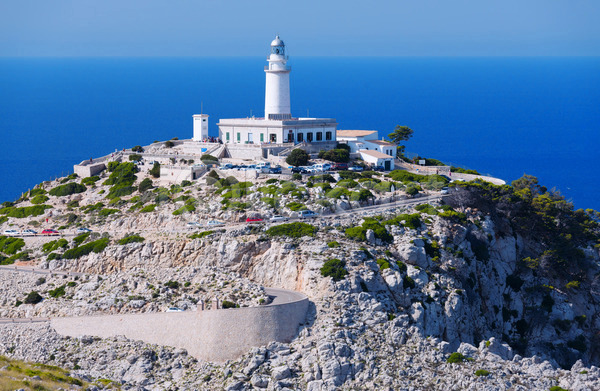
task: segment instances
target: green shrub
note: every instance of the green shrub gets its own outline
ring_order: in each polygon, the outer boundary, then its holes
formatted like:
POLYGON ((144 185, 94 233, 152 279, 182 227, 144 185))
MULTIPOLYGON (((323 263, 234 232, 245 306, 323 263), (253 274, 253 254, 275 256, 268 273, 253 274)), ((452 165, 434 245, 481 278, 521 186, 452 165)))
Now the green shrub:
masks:
POLYGON ((106 198, 111 199, 113 198, 126 196, 130 195, 136 191, 136 187, 132 186, 122 186, 124 187, 117 186, 113 186, 109 191, 109 192, 106 197, 106 198))
POLYGON ((91 186, 95 184, 101 178, 98 176, 91 176, 82 179, 81 182, 82 185, 91 186))
POLYGON ((362 241, 366 241, 366 233, 368 229, 373 230, 375 238, 382 240, 384 242, 389 243, 393 242, 393 236, 387 232, 386 228, 377 220, 373 218, 365 218, 361 226, 353 227, 346 229, 345 232, 346 236, 355 240, 362 241))
POLYGON ((294 211, 298 211, 307 209, 305 205, 297 202, 290 202, 285 205, 285 206, 291 210, 294 211))
POLYGON ((65 285, 62 285, 52 290, 48 291, 49 296, 54 298, 58 298, 63 296, 66 294, 65 289, 65 285))
POLYGON ((345 268, 345 262, 338 259, 328 259, 321 268, 320 270, 322 277, 332 277, 334 281, 339 281, 345 278, 348 272, 345 268))
POLYGON ((75 246, 76 247, 80 246, 80 245, 88 239, 90 235, 90 232, 86 232, 79 235, 72 239, 75 246))
POLYGON ((143 153, 144 151, 143 147, 139 146, 141 145, 137 145, 131 148, 132 152, 136 152, 143 153))
POLYGON ((142 242, 146 239, 136 234, 133 235, 130 235, 123 238, 118 241, 118 244, 121 245, 125 245, 131 243, 137 243, 142 242))
POLYGON ((192 185, 192 182, 188 180, 183 180, 181 184, 181 187, 186 187, 192 185))
POLYGON ((143 179, 138 186, 138 191, 141 193, 152 188, 153 188, 153 183, 151 179, 147 178, 143 179))
MULTIPOLYGON (((553 386, 551 387, 550 387, 549 391, 570 391, 567 389, 565 389, 559 386, 553 386)), ((471 170, 465 170, 468 171, 473 171, 471 170)))
POLYGON ((100 216, 101 216, 105 217, 119 212, 119 209, 115 209, 105 208, 106 209, 102 209, 98 214, 100 216))
POLYGON ((453 364, 460 363, 462 363, 466 361, 467 361, 467 357, 466 357, 462 354, 458 352, 455 352, 451 354, 450 355, 445 362, 453 364))
POLYGON ((407 186, 404 190, 407 195, 412 196, 413 196, 419 193, 420 187, 417 185, 410 183, 412 184, 407 185, 407 186))
POLYGON ((570 281, 570 282, 566 284, 566 288, 569 289, 578 289, 580 286, 580 282, 578 281, 570 281))
POLYGON ((327 194, 324 195, 328 198, 338 199, 342 197, 342 196, 349 197, 350 195, 350 191, 349 191, 345 188, 341 187, 337 187, 325 193, 327 194))
POLYGON ((196 210, 196 208, 194 205, 188 204, 187 204, 172 212, 173 215, 180 215, 187 212, 192 212, 196 210))
POLYGON ((339 163, 346 163, 349 161, 350 155, 349 151, 345 149, 334 149, 327 151, 321 150, 318 155, 319 158, 339 163))
POLYGON ((107 168, 109 172, 112 172, 118 167, 120 163, 116 161, 112 161, 108 163, 107 168))
POLYGON ((152 169, 149 170, 149 174, 153 177, 155 178, 159 178, 160 176, 160 164, 157 162, 155 162, 152 169))
POLYGON ((414 281, 410 276, 406 275, 403 279, 403 286, 406 288, 413 289, 416 287, 416 283, 414 281))
POLYGON ((31 216, 38 216, 44 214, 46 209, 52 208, 52 206, 43 204, 41 205, 37 205, 26 207, 7 207, 0 209, 0 214, 6 215, 8 217, 19 218, 23 218, 31 216))
POLYGON ((274 178, 269 178, 266 182, 266 184, 275 184, 279 182, 279 180, 274 178))
POLYGON ((39 205, 37 204, 42 204, 48 200, 50 198, 45 195, 37 195, 31 199, 31 203, 34 204, 39 205))
POLYGON ((372 189, 378 193, 381 193, 390 192, 393 184, 396 190, 398 186, 391 182, 387 181, 380 181, 382 182, 375 184, 374 188, 372 189))
POLYGON ((133 161, 138 162, 142 160, 142 156, 138 154, 133 154, 129 155, 129 161, 133 161))
POLYGON ((149 204, 141 209, 140 212, 143 213, 153 212, 155 210, 156 206, 155 204, 149 204))
POLYGON ((342 179, 344 180, 340 180, 337 184, 337 186, 340 186, 346 188, 353 188, 358 186, 358 182, 355 181, 351 179, 342 179))
POLYGON ((106 185, 110 185, 112 186, 106 198, 111 198, 120 197, 132 194, 137 189, 131 185, 133 185, 137 178, 135 174, 138 170, 135 164, 131 162, 125 162, 119 164, 110 175, 108 179, 103 183, 106 185))
POLYGON ((292 180, 297 181, 301 181, 302 179, 302 175, 298 173, 294 173, 293 175, 292 173, 292 180))
POLYGON ((431 215, 436 215, 439 213, 437 209, 433 206, 429 204, 420 204, 415 207, 415 208, 417 211, 431 215))
POLYGON ((403 273, 407 271, 407 266, 401 261, 396 261, 396 265, 398 266, 399 270, 399 271, 403 273))
POLYGON ((475 372, 475 376, 487 376, 491 373, 490 372, 486 370, 481 369, 476 371, 475 372))
POLYGON ((200 239, 213 234, 216 231, 209 230, 207 231, 200 232, 187 236, 191 239, 200 239))
POLYGON ((86 191, 86 186, 76 183, 73 182, 62 185, 60 185, 50 190, 49 193, 50 195, 58 197, 67 196, 72 194, 81 193, 86 191))
POLYGON ((202 162, 203 163, 207 165, 212 164, 218 164, 219 161, 218 158, 212 155, 208 154, 203 154, 200 159, 202 162))
POLYGON ((307 152, 301 149, 297 148, 298 149, 293 149, 287 157, 286 159, 286 163, 290 165, 297 166, 305 166, 308 162, 310 157, 309 156, 307 152))
POLYGON ((68 247, 68 242, 66 239, 62 238, 60 239, 51 241, 44 244, 43 243, 42 250, 45 252, 51 252, 60 249, 64 249, 68 247))
POLYGON ((390 265, 388 260, 381 258, 380 258, 376 260, 376 263, 379 265, 380 269, 380 270, 384 270, 390 268, 390 265))
POLYGON ((178 281, 170 280, 168 282, 164 284, 168 288, 176 290, 179 289, 180 285, 180 284, 178 281))
POLYGON ((239 308, 239 305, 233 302, 225 300, 223 300, 221 304, 221 308, 223 309, 238 308, 239 308))
POLYGON ((214 169, 210 171, 208 175, 207 173, 207 177, 212 178, 218 180, 220 178, 217 172, 214 169))
POLYGON ((164 146, 168 148, 172 148, 175 144, 171 141, 169 140, 164 142, 164 146))
POLYGON ((283 236, 297 238, 305 236, 314 236, 317 231, 317 227, 306 223, 298 222, 294 222, 292 223, 282 224, 271 227, 266 232, 267 235, 272 237, 275 236, 283 236))
POLYGON ((25 304, 36 304, 42 301, 43 299, 41 295, 37 292, 35 291, 31 291, 26 297, 23 302, 25 304))
POLYGON ((328 247, 331 248, 335 248, 340 247, 340 244, 336 241, 331 241, 327 243, 328 247))
POLYGON ((323 175, 318 175, 312 176, 308 179, 314 183, 328 182, 329 183, 335 183, 336 181, 332 175, 330 174, 321 174, 323 175))
POLYGON ((374 197, 372 193, 369 190, 365 189, 361 189, 357 192, 351 192, 350 197, 350 201, 358 201, 362 202, 366 201, 370 198, 374 197))
POLYGON ((12 237, 0 236, 0 252, 8 255, 12 255, 17 253, 21 248, 25 246, 24 239, 12 237))
POLYGON ((273 208, 276 208, 278 205, 278 203, 276 198, 268 197, 261 197, 261 201, 273 208))
POLYGON ((401 214, 391 219, 387 220, 382 223, 385 225, 401 225, 408 228, 415 229, 419 228, 421 226, 420 213, 416 213, 414 214, 401 214))
POLYGON ((339 176, 343 179, 356 179, 364 177, 360 174, 360 173, 352 171, 340 171, 338 172, 339 176))
POLYGON ((86 244, 68 250, 61 256, 65 259, 76 259, 80 257, 88 254, 92 252, 97 253, 101 252, 108 246, 109 242, 109 238, 103 238, 98 240, 90 242, 86 244))
MULTIPOLYGON (((28 194, 30 198, 31 197, 34 197, 38 195, 43 195, 47 193, 43 188, 33 188, 35 189, 31 189, 28 194)), ((10 206, 12 206, 11 204, 10 206)))

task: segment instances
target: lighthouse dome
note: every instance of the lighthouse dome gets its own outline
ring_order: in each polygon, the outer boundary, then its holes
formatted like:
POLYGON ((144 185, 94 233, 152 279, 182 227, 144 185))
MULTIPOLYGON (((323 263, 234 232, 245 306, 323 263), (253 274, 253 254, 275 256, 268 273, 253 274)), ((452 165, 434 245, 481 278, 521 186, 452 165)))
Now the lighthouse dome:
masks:
POLYGON ((284 46, 284 42, 282 41, 278 35, 277 35, 275 39, 271 42, 271 46, 284 46))

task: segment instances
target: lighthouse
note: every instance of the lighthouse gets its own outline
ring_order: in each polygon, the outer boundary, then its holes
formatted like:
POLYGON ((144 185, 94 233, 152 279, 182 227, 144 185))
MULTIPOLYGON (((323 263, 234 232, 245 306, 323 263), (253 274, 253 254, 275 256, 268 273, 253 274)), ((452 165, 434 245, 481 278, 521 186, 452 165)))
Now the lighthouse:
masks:
POLYGON ((265 66, 266 81, 265 98, 265 119, 280 120, 291 119, 290 92, 289 76, 291 68, 286 65, 288 57, 285 52, 285 45, 278 35, 271 43, 270 52, 268 59, 269 66, 265 66))

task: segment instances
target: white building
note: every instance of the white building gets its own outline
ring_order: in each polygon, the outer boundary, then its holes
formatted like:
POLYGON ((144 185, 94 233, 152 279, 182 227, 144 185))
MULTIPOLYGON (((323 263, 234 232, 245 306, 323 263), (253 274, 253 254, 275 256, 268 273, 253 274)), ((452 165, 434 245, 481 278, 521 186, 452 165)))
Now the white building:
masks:
POLYGON ((394 157, 376 150, 359 150, 362 159, 367 163, 374 166, 382 166, 387 171, 394 170, 394 157))
POLYGON ((395 158, 396 154, 397 145, 385 140, 377 140, 378 132, 373 130, 337 130, 337 141, 347 143, 350 147, 352 153, 358 153, 362 150, 373 150, 392 157, 395 158))
POLYGON ((287 143, 294 144, 304 142, 311 144, 320 143, 335 143, 337 123, 333 118, 293 118, 291 112, 289 76, 292 69, 286 65, 288 58, 285 53, 285 45, 278 35, 271 43, 271 51, 268 59, 268 64, 265 68, 266 79, 265 98, 265 114, 264 118, 253 117, 229 119, 219 119, 219 136, 224 144, 282 144, 287 143))
POLYGON ((204 114, 197 114, 193 116, 193 141, 200 141, 207 140, 209 136, 208 135, 208 115, 204 114))

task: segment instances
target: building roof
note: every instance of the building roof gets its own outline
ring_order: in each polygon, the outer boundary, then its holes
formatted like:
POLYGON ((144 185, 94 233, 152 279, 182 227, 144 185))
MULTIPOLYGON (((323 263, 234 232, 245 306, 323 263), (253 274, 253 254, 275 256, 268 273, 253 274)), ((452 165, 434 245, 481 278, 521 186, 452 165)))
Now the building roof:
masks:
POLYGON ((337 130, 337 136, 340 137, 360 137, 370 135, 376 133, 377 133, 377 131, 371 130, 337 130))
POLYGON ((359 149, 359 153, 364 154, 366 154, 379 159, 393 159, 394 157, 375 150, 365 150, 361 149, 360 151, 359 149))
POLYGON ((394 146, 397 145, 388 141, 382 140, 364 140, 374 144, 386 146, 394 146))

